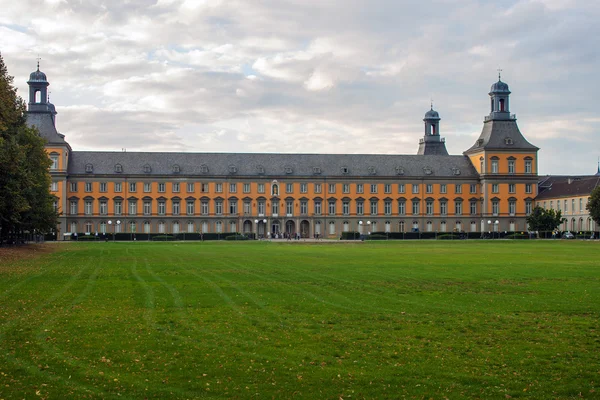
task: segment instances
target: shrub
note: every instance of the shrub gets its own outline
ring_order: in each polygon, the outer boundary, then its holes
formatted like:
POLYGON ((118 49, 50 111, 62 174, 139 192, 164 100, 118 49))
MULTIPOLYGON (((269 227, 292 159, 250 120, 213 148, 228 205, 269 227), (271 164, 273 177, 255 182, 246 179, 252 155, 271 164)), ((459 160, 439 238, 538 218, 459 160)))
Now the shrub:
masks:
POLYGON ((235 235, 230 235, 225 238, 225 240, 230 241, 239 241, 248 240, 250 239, 246 236, 241 234, 233 234, 235 235))

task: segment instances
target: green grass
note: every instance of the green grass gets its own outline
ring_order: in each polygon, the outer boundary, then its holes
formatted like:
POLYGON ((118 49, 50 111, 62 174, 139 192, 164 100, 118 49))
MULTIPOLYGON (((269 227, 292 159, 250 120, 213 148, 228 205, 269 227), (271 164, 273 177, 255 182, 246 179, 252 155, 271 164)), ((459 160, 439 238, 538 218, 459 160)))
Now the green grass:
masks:
POLYGON ((0 399, 193 399, 197 398, 320 399, 388 398, 393 399, 491 399, 522 398, 539 399, 600 398, 600 280, 599 243, 568 241, 468 241, 454 242, 418 241, 406 242, 294 244, 265 242, 143 243, 115 243, 57 244, 58 252, 15 262, 0 259, 0 399))

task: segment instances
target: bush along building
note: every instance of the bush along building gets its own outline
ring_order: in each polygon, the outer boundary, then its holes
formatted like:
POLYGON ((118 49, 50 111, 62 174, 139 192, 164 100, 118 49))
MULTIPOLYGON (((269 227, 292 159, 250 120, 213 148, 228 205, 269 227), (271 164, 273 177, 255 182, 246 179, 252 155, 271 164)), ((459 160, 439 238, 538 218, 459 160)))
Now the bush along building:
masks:
POLYGON ((263 236, 285 233, 299 234, 303 237, 341 237, 344 232, 374 233, 427 232, 487 232, 522 231, 527 229, 525 218, 532 210, 538 182, 537 158, 538 148, 529 143, 520 132, 514 115, 509 112, 509 86, 500 80, 493 84, 489 93, 491 103, 490 114, 484 118, 482 133, 473 146, 461 155, 449 155, 441 136, 440 115, 432 108, 424 115, 424 132, 416 155, 342 154, 295 154, 119 152, 73 150, 56 128, 56 109, 47 99, 48 80, 39 67, 29 78, 28 123, 36 127, 47 142, 47 151, 51 159, 52 191, 60 218, 57 237, 76 232, 81 236, 107 233, 152 234, 222 234, 234 232, 263 236))

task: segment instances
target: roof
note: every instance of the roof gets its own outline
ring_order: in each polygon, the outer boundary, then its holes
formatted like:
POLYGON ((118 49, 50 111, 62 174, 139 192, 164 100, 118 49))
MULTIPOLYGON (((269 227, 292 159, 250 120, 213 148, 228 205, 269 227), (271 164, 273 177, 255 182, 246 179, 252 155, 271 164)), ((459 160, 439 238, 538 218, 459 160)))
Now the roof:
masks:
POLYGON ((48 141, 48 144, 58 144, 65 145, 67 144, 62 134, 58 133, 55 126, 54 117, 55 112, 48 108, 48 111, 40 112, 35 112, 29 111, 27 114, 27 121, 28 125, 36 127, 42 137, 48 141))
POLYGON ((526 140, 520 131, 515 119, 501 120, 490 119, 484 122, 482 131, 478 139, 472 147, 465 152, 466 154, 483 150, 527 150, 536 151, 540 149, 533 145, 526 140))
POLYGON ((449 156, 429 155, 328 154, 210 153, 129 152, 112 152, 72 151, 68 169, 68 174, 86 174, 86 165, 91 165, 92 174, 116 175, 115 167, 118 163, 122 168, 122 173, 126 175, 179 176, 255 176, 276 177, 282 179, 286 176, 359 177, 436 177, 461 177, 465 179, 475 179, 479 176, 467 157, 460 155, 449 156), (147 165, 147 173, 143 170, 147 165), (178 165, 179 172, 175 172, 178 165))
POLYGON ((563 176, 556 176, 545 179, 539 187, 539 193, 535 200, 540 200, 553 198, 566 197, 589 196, 594 188, 600 185, 600 176, 581 176, 577 177, 563 176))

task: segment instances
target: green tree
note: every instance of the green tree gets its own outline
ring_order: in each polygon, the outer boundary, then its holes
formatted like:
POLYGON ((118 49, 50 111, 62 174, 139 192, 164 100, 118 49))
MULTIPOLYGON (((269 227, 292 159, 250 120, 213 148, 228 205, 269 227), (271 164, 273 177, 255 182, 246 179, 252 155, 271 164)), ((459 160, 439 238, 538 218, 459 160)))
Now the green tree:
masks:
POLYGON ((588 211, 591 217, 596 223, 597 226, 600 226, 600 186, 597 186, 591 193, 591 195, 588 200, 586 208, 588 211))
POLYGON ((53 198, 49 191, 51 180, 49 173, 50 161, 44 149, 44 141, 35 128, 26 125, 26 107, 24 101, 18 96, 13 84, 13 77, 9 75, 0 53, 0 243, 7 239, 15 240, 22 233, 35 231, 43 233, 48 232, 56 226, 57 215, 53 208, 53 198))
POLYGON ((562 215, 561 211, 556 211, 552 209, 546 210, 536 205, 531 214, 526 218, 527 223, 532 231, 552 231, 556 229, 563 221, 562 215))

